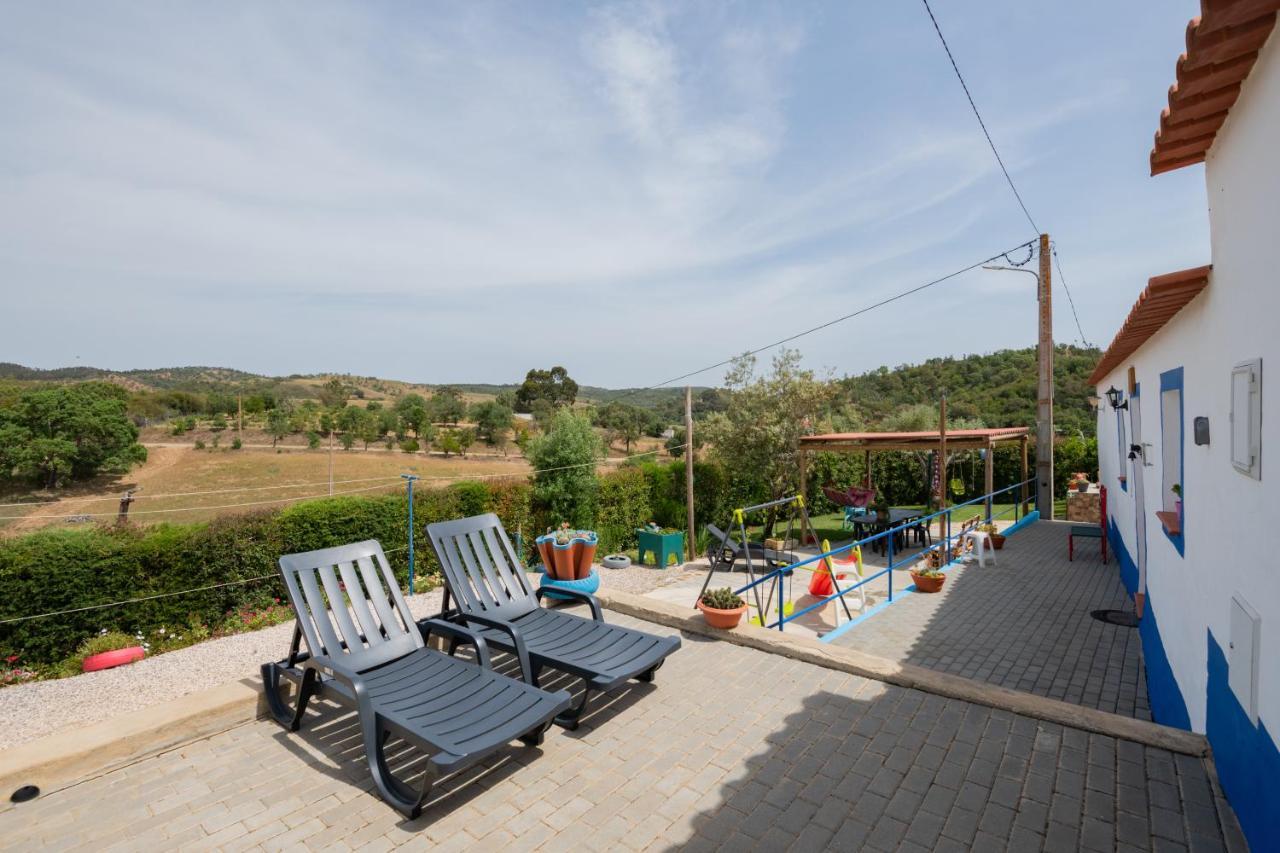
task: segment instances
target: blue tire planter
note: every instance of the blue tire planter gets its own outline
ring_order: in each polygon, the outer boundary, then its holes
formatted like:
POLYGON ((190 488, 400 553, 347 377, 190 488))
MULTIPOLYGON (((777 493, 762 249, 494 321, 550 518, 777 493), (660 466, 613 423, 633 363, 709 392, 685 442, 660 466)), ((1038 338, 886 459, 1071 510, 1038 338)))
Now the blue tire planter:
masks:
MULTIPOLYGON (((558 587, 584 593, 593 594, 599 589, 600 581, 597 571, 592 569, 588 577, 576 580, 557 580, 544 573, 541 578, 539 584, 540 588, 554 588, 558 587)), ((554 592, 550 592, 550 597, 565 601, 574 600, 571 596, 558 595, 554 592)))

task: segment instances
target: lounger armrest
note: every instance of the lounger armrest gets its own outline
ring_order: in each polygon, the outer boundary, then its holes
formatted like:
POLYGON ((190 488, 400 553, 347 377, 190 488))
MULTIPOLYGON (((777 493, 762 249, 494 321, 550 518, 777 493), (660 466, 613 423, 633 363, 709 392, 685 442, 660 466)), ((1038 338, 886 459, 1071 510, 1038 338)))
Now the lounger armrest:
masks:
POLYGON ((578 602, 588 604, 592 612, 593 619, 598 622, 603 622, 602 610, 598 600, 594 595, 581 591, 557 586, 553 587, 541 587, 536 590, 536 596, 539 601, 548 596, 563 596, 578 600, 578 602))
POLYGON ((448 622, 441 619, 432 618, 418 621, 417 625, 422 634, 424 641, 429 639, 433 632, 447 637, 461 644, 471 644, 475 646, 478 664, 484 669, 492 669, 491 659, 487 643, 484 638, 468 628, 464 626, 448 622))
POLYGON ((332 676, 349 685, 359 680, 359 674, 346 664, 341 663, 326 655, 313 655, 300 662, 303 669, 316 669, 318 675, 332 676))
POLYGON ((515 648, 524 681, 531 686, 537 686, 530 660, 527 647, 519 630, 510 623, 488 617, 468 613, 464 613, 459 616, 465 622, 478 624, 504 632, 509 635, 515 648))

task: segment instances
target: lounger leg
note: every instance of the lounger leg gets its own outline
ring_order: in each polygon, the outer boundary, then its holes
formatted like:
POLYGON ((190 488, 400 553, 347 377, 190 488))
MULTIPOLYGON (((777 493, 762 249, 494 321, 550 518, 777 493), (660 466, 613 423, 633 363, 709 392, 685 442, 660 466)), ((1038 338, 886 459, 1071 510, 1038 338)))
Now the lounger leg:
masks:
POLYGON ((308 701, 316 691, 316 671, 309 668, 305 670, 297 689, 297 695, 292 709, 288 707, 279 695, 280 679, 280 665, 276 663, 262 664, 261 671, 264 685, 264 689, 269 711, 275 720, 289 731, 294 732, 299 730, 308 701))
POLYGON ((435 765, 428 760, 420 790, 416 792, 393 776, 386 763, 384 748, 388 733, 376 719, 362 719, 362 727, 370 771, 376 786, 385 800, 411 820, 417 818, 429 796, 437 776, 438 771, 435 765))
POLYGON ((554 720, 555 724, 571 731, 578 727, 580 719, 587 711, 591 690, 585 683, 581 699, 576 705, 558 716, 554 720))
POLYGON ((656 671, 662 666, 666 659, 664 659, 646 671, 637 676, 637 680, 644 683, 651 683, 654 681, 656 671))
POLYGON ((552 723, 548 722, 520 736, 520 740, 527 745, 533 747, 541 746, 544 741, 546 732, 550 727, 552 723))

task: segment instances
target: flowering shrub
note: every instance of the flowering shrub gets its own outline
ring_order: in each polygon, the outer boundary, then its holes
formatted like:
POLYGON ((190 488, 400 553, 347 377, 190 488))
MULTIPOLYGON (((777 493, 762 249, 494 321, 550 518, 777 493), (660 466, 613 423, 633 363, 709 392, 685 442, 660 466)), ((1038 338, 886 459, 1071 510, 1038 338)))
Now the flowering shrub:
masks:
POLYGON ((0 687, 18 684, 38 678, 38 673, 25 667, 18 665, 21 656, 12 653, 5 658, 4 666, 0 668, 0 687))
POLYGON ((281 603, 277 597, 271 605, 259 609, 247 608, 227 612, 227 618, 220 635, 227 635, 253 631, 287 622, 294 618, 293 610, 289 605, 281 603))

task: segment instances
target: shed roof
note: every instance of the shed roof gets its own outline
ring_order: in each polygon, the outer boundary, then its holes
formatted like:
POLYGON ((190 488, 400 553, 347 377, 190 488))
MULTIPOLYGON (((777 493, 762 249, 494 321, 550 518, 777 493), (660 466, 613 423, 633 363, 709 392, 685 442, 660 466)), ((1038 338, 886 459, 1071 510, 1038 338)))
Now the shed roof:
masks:
POLYGON ((1201 0, 1201 15, 1189 22, 1186 31, 1186 52, 1179 57, 1176 66, 1176 82, 1169 88, 1168 105, 1162 112, 1150 157, 1151 174, 1155 175, 1203 161, 1258 56, 1274 27, 1280 0, 1201 0))
MULTIPOLYGON (((937 445, 942 438, 937 430, 909 432, 854 432, 825 434, 801 437, 800 442, 801 449, 812 450, 863 449, 867 450, 928 449, 937 445)), ((946 437, 948 444, 958 448, 985 448, 1001 442, 1018 440, 1030 434, 1028 427, 1004 427, 996 428, 947 430, 946 437)))
POLYGON ((1127 318, 1087 381, 1096 385, 1174 317, 1179 311, 1207 286, 1212 266, 1207 265, 1150 278, 1147 286, 1131 309, 1127 318))

